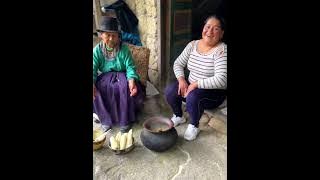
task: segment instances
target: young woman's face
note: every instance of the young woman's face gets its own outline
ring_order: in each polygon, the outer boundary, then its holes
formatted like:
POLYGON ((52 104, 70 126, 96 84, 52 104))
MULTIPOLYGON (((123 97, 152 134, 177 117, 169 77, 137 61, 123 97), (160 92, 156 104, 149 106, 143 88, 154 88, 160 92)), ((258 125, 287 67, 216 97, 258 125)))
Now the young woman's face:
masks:
POLYGON ((204 41, 208 43, 208 44, 213 46, 215 45, 222 39, 224 31, 221 28, 221 26, 220 21, 215 18, 210 18, 205 25, 202 32, 202 37, 204 41))
POLYGON ((101 37, 104 43, 105 43, 111 48, 117 47, 115 46, 118 45, 119 41, 119 36, 117 32, 102 32, 101 35, 101 37))

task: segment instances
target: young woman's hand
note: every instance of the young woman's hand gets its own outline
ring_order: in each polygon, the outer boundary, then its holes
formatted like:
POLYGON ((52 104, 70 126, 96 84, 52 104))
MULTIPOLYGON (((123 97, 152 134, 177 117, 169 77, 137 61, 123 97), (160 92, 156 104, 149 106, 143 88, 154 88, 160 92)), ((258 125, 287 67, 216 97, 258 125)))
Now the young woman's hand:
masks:
POLYGON ((186 91, 187 93, 188 85, 184 77, 179 77, 178 80, 179 84, 178 91, 178 95, 182 95, 180 96, 185 97, 186 91))
POLYGON ((195 89, 198 88, 198 83, 196 82, 192 82, 194 83, 191 83, 188 87, 187 91, 184 97, 187 97, 190 92, 195 89))

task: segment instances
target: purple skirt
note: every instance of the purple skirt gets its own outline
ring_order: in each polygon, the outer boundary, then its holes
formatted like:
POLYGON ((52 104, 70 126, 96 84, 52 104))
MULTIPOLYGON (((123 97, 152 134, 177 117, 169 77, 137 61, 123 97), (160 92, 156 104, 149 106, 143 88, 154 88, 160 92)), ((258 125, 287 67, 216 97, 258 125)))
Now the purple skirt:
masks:
POLYGON ((101 74, 97 79, 96 84, 97 91, 95 100, 93 102, 93 110, 98 116, 100 120, 102 125, 106 125, 111 127, 114 125, 119 124, 120 126, 124 126, 136 121, 136 112, 142 107, 145 96, 145 88, 139 81, 135 81, 138 91, 136 95, 130 98, 130 92, 125 72, 108 72, 101 74))

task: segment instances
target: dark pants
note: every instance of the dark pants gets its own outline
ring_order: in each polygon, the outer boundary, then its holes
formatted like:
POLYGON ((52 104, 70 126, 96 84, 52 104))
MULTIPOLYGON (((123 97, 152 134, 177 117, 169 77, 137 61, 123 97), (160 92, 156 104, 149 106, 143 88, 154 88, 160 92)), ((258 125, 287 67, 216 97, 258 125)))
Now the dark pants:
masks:
POLYGON ((135 117, 136 113, 139 109, 138 108, 142 106, 145 95, 145 89, 138 80, 135 83, 138 89, 138 91, 136 95, 132 97, 130 96, 130 92, 125 72, 109 72, 101 74, 98 78, 95 85, 98 91, 95 99, 93 102, 93 110, 98 116, 100 120, 102 125, 110 126, 117 124, 124 126, 136 121, 135 117))
POLYGON ((197 127, 198 127, 199 123, 199 121, 204 111, 204 109, 212 109, 217 107, 222 104, 224 100, 226 97, 226 90, 218 89, 196 89, 190 92, 186 98, 184 98, 180 95, 178 95, 178 81, 175 82, 166 87, 165 91, 165 95, 168 103, 171 107, 174 114, 179 117, 182 117, 183 112, 182 111, 181 104, 182 106, 182 101, 186 102, 186 110, 189 114, 191 118, 191 124, 197 127))

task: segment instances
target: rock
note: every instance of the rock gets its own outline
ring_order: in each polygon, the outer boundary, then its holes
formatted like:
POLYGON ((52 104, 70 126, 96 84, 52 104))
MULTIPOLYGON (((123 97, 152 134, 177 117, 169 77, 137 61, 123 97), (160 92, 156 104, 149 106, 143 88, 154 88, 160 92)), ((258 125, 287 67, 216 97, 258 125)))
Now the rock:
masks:
POLYGON ((150 69, 149 68, 148 73, 150 82, 156 86, 157 87, 158 82, 158 78, 159 74, 158 71, 157 71, 150 69))
POLYGON ((210 119, 208 115, 204 113, 203 114, 200 120, 199 121, 200 124, 207 124, 208 123, 210 119))
POLYGON ((226 107, 222 109, 221 108, 221 112, 225 115, 227 116, 227 107, 226 107))
POLYGON ((152 17, 153 18, 157 16, 157 11, 156 7, 152 6, 154 7, 149 7, 147 10, 147 16, 152 17))
POLYGON ((214 129, 211 127, 207 124, 199 123, 199 129, 202 131, 211 131, 214 129))
POLYGON ((221 133, 226 134, 227 132, 227 128, 226 124, 222 121, 218 119, 214 118, 211 118, 208 124, 211 127, 221 133))
POLYGON ((156 5, 156 1, 158 0, 145 0, 145 3, 147 7, 155 7, 156 5))
POLYGON ((136 1, 135 8, 135 14, 136 16, 145 15, 146 13, 146 9, 145 2, 142 0, 138 0, 140 1, 136 1))
POLYGON ((142 27, 147 29, 146 32, 148 32, 149 35, 155 35, 157 32, 157 22, 156 18, 148 17, 147 18, 147 23, 143 26, 145 27, 142 27))
MULTIPOLYGON (((158 70, 158 65, 157 61, 153 61, 152 64, 149 65, 149 68, 153 70, 158 70)), ((155 56, 151 57, 150 58, 150 62, 151 60, 151 59, 155 58, 153 57, 155 56)))

